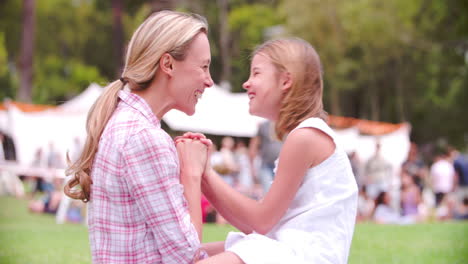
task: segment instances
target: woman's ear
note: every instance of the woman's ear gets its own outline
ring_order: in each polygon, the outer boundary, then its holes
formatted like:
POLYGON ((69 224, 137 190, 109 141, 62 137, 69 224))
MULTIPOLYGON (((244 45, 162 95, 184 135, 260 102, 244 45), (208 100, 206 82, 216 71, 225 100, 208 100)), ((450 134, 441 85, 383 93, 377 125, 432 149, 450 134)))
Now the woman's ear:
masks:
POLYGON ((290 73, 291 72, 282 72, 280 76, 280 80, 281 88, 284 92, 292 87, 292 77, 290 73))
POLYGON ((173 65, 173 58, 170 54, 166 53, 162 55, 159 62, 159 65, 162 71, 168 75, 172 77, 173 65))

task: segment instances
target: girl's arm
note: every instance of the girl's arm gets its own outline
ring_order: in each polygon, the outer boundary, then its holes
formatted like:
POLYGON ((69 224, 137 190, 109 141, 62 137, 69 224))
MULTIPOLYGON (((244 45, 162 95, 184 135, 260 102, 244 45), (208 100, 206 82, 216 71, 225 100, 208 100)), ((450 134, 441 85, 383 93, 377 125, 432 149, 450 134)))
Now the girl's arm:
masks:
POLYGON ((307 170, 312 167, 320 163, 327 158, 333 153, 335 147, 331 138, 318 130, 309 128, 307 129, 299 129, 290 134, 286 140, 280 153, 278 169, 275 178, 274 182, 263 200, 257 201, 244 196, 223 182, 216 174, 213 170, 209 170, 202 178, 202 189, 205 195, 219 212, 230 222, 241 230, 236 224, 240 223, 245 227, 249 227, 254 231, 261 234, 266 234, 281 218, 287 210, 299 187, 307 170))

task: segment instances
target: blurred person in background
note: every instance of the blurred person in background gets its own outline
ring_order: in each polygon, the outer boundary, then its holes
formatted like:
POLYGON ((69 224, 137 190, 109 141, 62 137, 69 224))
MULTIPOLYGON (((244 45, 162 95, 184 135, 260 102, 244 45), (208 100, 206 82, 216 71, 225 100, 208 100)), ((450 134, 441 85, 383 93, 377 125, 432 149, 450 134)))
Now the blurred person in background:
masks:
POLYGON ((365 182, 369 196, 374 199, 375 199, 380 192, 385 191, 389 191, 391 181, 392 173, 392 168, 390 163, 386 160, 384 158, 381 153, 381 143, 377 138, 375 146, 375 153, 366 163, 364 172, 365 182))
POLYGON ((239 139, 236 143, 235 152, 234 151, 236 163, 238 164, 238 173, 237 178, 238 180, 237 189, 246 194, 250 196, 254 186, 254 182, 252 174, 251 175, 252 170, 249 157, 249 152, 247 147, 244 141, 239 139))
POLYGON ((453 164, 453 162, 450 158, 447 148, 443 147, 438 147, 435 152, 434 161, 430 169, 431 184, 435 197, 435 205, 439 206, 444 198, 447 194, 454 191, 456 183, 456 173, 453 164))
POLYGON ((356 151, 352 151, 348 156, 352 167, 353 173, 355 177, 359 188, 365 186, 364 178, 362 174, 362 170, 363 170, 361 161, 356 151))
POLYGON ((376 196, 375 202, 375 209, 373 215, 373 219, 376 223, 381 224, 411 224, 417 222, 417 217, 412 215, 405 216, 401 216, 400 212, 396 209, 391 206, 391 197, 389 192, 383 191, 376 196))
MULTIPOLYGON (((39 192, 43 192, 47 190, 47 187, 49 187, 48 191, 49 190, 53 190, 52 186, 48 186, 45 185, 45 181, 41 175, 36 175, 38 176, 26 176, 25 179, 26 184, 28 187, 28 189, 31 193, 31 197, 32 197, 39 192)), ((36 169, 41 168, 45 168, 46 166, 46 162, 43 156, 43 150, 41 147, 37 149, 36 150, 33 161, 30 166, 36 169)))
POLYGON ((408 175, 412 177, 414 182, 419 188, 422 193, 425 186, 427 179, 428 173, 428 169, 422 158, 421 158, 419 154, 418 147, 413 141, 410 145, 410 147, 406 161, 402 164, 402 168, 408 175))
POLYGON ((276 138, 274 131, 274 124, 270 121, 266 121, 259 125, 257 136, 251 139, 249 146, 250 160, 252 169, 253 167, 254 169, 257 155, 260 159, 260 167, 259 171, 252 170, 254 176, 261 185, 263 189, 263 193, 266 193, 269 189, 274 177, 275 162, 279 155, 282 146, 282 142, 276 138))
POLYGON ((58 177, 54 177, 51 181, 52 188, 45 190, 43 194, 40 198, 30 201, 28 206, 30 211, 34 213, 39 213, 56 214, 61 200, 63 195, 63 179, 58 177))
POLYGON ((231 186, 236 186, 238 179, 239 166, 236 161, 234 152, 235 142, 233 138, 228 136, 222 138, 221 143, 221 147, 219 152, 221 159, 218 165, 219 166, 218 170, 221 176, 224 180, 227 183, 231 186))
POLYGON ((422 204, 422 199, 421 192, 418 186, 414 183, 414 178, 409 175, 405 170, 402 170, 401 175, 401 188, 400 197, 401 195, 400 202, 402 211, 401 212, 403 216, 407 216, 411 215, 415 216, 419 216, 419 209, 422 204))
POLYGON ((457 180, 456 193, 457 197, 460 202, 467 198, 468 196, 468 155, 460 153, 457 149, 453 148, 450 149, 450 154, 451 158, 453 161, 455 171, 457 176, 457 180))
POLYGON ((454 215, 454 219, 459 220, 468 220, 468 196, 467 196, 463 198, 461 202, 456 205, 454 215))
POLYGON ((361 186, 359 190, 358 205, 357 221, 368 221, 372 219, 372 215, 374 211, 375 207, 375 203, 373 199, 369 197, 367 193, 366 186, 364 185, 362 186, 361 186))
POLYGON ((72 198, 88 202, 88 223, 92 259, 93 263, 191 263, 206 256, 200 245, 202 230, 201 193, 200 184, 206 161, 208 140, 201 140, 190 144, 181 141, 176 148, 173 140, 161 127, 162 117, 173 108, 193 116, 198 101, 205 89, 213 85, 209 70, 211 59, 210 47, 207 35, 208 26, 205 18, 198 15, 171 11, 161 11, 151 15, 135 31, 128 46, 121 78, 109 84, 91 108, 87 122, 87 136, 82 153, 66 172, 73 177, 65 187, 65 193, 72 198), (178 157, 177 152, 184 153, 178 157))
POLYGON ((4 145, 5 138, 3 134, 3 133, 0 132, 0 164, 5 162, 5 158, 4 145))

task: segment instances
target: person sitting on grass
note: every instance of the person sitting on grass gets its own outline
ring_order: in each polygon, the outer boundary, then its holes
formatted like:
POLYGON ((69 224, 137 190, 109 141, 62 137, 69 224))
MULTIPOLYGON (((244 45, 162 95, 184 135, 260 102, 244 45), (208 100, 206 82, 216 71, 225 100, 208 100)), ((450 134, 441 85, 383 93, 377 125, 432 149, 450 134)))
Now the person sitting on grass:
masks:
POLYGON ((44 195, 39 199, 30 201, 28 207, 31 212, 35 213, 39 213, 56 214, 59 205, 63 195, 62 191, 62 187, 63 179, 59 178, 53 178, 53 189, 45 191, 44 195))

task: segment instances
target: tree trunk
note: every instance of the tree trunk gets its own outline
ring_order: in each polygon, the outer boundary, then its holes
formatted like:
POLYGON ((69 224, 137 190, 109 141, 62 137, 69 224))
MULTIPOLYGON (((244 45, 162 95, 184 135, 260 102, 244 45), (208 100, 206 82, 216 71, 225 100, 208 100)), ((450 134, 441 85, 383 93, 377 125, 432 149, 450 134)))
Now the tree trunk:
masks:
POLYGON ((396 104, 399 122, 405 122, 406 120, 404 104, 404 89, 403 78, 405 70, 405 66, 402 62, 402 60, 400 56, 398 56, 397 63, 397 67, 395 67, 396 74, 395 72, 396 83, 395 87, 396 91, 396 104))
POLYGON ((222 68, 220 76, 220 83, 229 83, 231 76, 231 69, 230 65, 231 61, 229 49, 229 43, 228 18, 228 0, 217 0, 219 12, 220 40, 219 38, 220 44, 220 52, 221 58, 222 68))
POLYGON ((370 72, 371 79, 369 88, 370 98, 370 112, 371 120, 375 121, 379 121, 380 116, 378 92, 378 87, 375 76, 373 72, 370 72))
POLYGON ((22 23, 23 23, 21 43, 20 62, 19 68, 20 74, 20 85, 18 93, 18 100, 24 102, 32 102, 32 91, 33 69, 33 63, 35 31, 35 0, 23 0, 22 23))
POLYGON ((121 0, 112 0, 113 24, 113 47, 115 64, 116 78, 120 78, 123 69, 124 53, 124 46, 123 48, 124 40, 124 34, 122 21, 122 17, 123 1, 121 0))
POLYGON ((340 103, 339 92, 337 88, 332 86, 328 87, 330 91, 330 104, 331 114, 335 115, 339 115, 338 116, 342 114, 341 111, 340 103))

